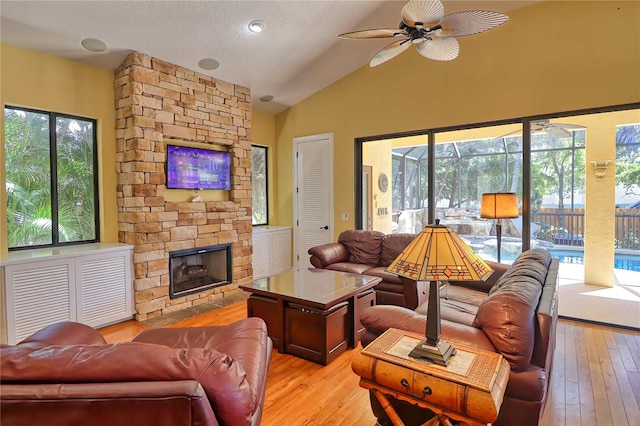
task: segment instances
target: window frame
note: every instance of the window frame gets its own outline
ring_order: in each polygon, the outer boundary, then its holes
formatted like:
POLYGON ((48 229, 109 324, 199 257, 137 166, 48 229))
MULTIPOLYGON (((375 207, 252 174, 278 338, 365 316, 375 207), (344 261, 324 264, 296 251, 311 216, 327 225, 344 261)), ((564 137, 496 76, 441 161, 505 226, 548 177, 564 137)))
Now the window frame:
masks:
MULTIPOLYGON (((30 250, 51 247, 62 247, 100 242, 100 200, 98 148, 98 120, 77 115, 28 108, 5 104, 3 108, 3 117, 7 109, 47 116, 49 120, 48 124, 50 174, 51 208, 51 244, 37 244, 24 246, 8 247, 8 251, 30 250), (74 241, 60 241, 58 206, 58 181, 57 177, 58 165, 57 149, 58 145, 56 127, 58 118, 69 120, 78 120, 92 123, 92 153, 94 220, 94 238, 74 241)), ((5 139, 5 151, 6 149, 6 128, 2 128, 5 139)), ((6 157, 5 159, 5 176, 6 174, 6 157)))
POLYGON ((252 167, 251 171, 252 181, 252 226, 268 226, 269 222, 269 156, 269 147, 261 145, 253 144, 251 145, 252 157, 252 167), (254 210, 253 203, 253 195, 256 190, 253 184, 254 169, 253 158, 253 149, 259 149, 264 151, 264 163, 265 185, 264 191, 265 205, 265 223, 253 223, 254 216, 253 211, 254 210))

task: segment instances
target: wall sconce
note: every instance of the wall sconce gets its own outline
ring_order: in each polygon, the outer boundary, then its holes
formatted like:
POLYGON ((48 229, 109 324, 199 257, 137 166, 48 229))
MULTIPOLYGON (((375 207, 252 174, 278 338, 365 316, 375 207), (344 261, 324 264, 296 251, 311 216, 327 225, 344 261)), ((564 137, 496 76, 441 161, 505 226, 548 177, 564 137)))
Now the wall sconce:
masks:
POLYGON ((595 174, 597 179, 603 179, 605 176, 608 168, 608 164, 612 161, 610 160, 604 160, 600 161, 591 161, 592 166, 593 164, 595 174))

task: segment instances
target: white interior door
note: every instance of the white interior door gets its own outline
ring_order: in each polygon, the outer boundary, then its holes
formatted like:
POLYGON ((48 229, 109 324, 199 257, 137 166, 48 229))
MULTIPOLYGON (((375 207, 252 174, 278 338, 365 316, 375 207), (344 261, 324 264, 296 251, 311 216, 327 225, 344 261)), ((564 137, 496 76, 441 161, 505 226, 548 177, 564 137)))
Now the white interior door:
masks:
POLYGON ((294 138, 294 214, 294 267, 310 267, 308 248, 333 241, 333 134, 322 134, 306 137, 294 138))

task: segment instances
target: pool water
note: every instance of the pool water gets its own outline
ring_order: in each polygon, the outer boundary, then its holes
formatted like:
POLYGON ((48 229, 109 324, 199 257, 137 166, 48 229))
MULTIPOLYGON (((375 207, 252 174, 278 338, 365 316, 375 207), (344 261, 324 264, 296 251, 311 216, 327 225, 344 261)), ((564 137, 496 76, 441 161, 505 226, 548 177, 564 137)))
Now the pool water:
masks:
MULTIPOLYGON (((632 271, 636 271, 640 272, 640 255, 620 254, 616 253, 614 257, 614 268, 632 271)), ((552 250, 550 252, 554 257, 558 257, 562 263, 580 264, 584 264, 584 252, 571 250, 552 250)))

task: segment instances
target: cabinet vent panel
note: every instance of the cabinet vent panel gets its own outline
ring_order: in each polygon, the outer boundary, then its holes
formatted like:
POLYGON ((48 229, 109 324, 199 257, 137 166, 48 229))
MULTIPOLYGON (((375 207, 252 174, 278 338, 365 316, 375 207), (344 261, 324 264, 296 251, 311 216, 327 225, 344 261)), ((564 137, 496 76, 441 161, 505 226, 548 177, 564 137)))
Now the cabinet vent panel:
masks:
POLYGON ((46 267, 15 272, 13 276, 13 283, 15 322, 15 337, 16 343, 46 326, 55 322, 75 320, 71 313, 70 298, 70 270, 67 264, 46 267))
POLYGON ((114 316, 120 318, 128 313, 127 304, 127 287, 126 260, 124 257, 102 258, 83 261, 80 267, 82 303, 82 322, 94 326, 104 325, 114 316))
POLYGON ((288 230, 284 232, 274 232, 272 235, 272 267, 274 271, 278 273, 287 270, 291 268, 291 234, 288 230))
POLYGON ((252 241, 253 249, 252 263, 253 271, 253 278, 255 279, 265 277, 269 275, 271 262, 270 237, 269 233, 263 233, 261 234, 254 234, 252 241))

